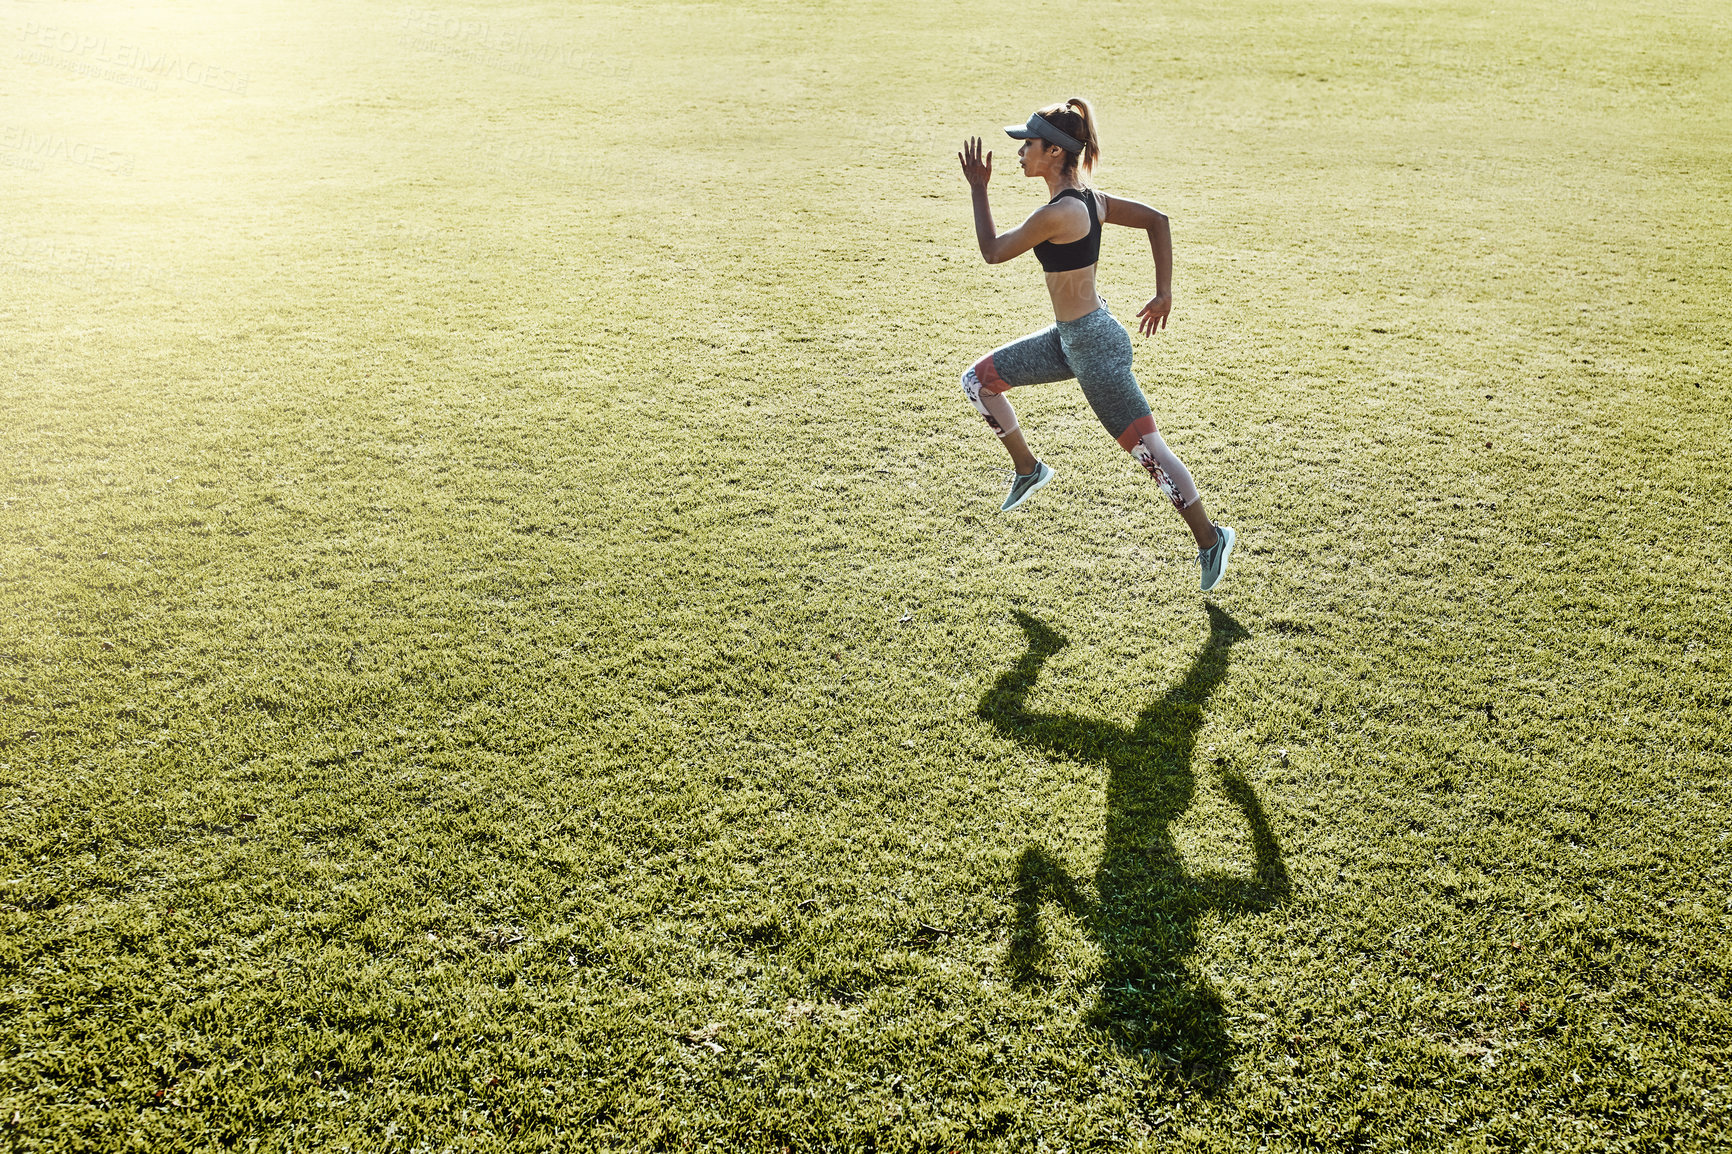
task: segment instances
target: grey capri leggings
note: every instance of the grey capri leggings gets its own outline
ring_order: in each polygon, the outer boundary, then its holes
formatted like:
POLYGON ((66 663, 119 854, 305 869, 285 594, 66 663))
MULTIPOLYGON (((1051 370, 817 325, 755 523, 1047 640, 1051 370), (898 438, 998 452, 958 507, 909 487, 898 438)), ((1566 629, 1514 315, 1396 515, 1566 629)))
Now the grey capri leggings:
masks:
POLYGON ((1074 379, 1107 432, 1151 474, 1176 509, 1183 509, 1198 499, 1197 489, 1187 467, 1165 444, 1132 369, 1132 344, 1128 333, 1104 306, 1076 320, 1061 322, 992 351, 963 374, 962 386, 971 403, 1001 439, 1018 429, 1015 413, 1004 394, 1011 388, 1074 379))

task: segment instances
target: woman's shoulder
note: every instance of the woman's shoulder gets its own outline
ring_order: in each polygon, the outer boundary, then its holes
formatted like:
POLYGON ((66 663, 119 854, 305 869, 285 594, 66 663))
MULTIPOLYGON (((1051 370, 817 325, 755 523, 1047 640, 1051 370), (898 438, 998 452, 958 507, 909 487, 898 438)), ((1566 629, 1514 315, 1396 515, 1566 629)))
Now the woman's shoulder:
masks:
POLYGON ((1050 210, 1068 215, 1085 208, 1092 201, 1097 210, 1104 206, 1104 202, 1096 199, 1094 190, 1086 188, 1072 188, 1062 190, 1043 207, 1050 210))
POLYGON ((1092 209, 1096 218, 1104 220, 1108 211, 1111 198, 1101 190, 1088 186, 1064 189, 1049 203, 1049 206, 1063 205, 1074 200, 1080 206, 1086 206, 1092 209))

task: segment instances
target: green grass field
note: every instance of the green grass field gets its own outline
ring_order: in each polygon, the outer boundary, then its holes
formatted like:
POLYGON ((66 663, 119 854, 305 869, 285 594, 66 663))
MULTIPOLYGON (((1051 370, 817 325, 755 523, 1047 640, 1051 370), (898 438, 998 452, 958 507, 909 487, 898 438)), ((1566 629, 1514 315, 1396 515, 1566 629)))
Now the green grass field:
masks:
MULTIPOLYGON (((1703 1150, 1732 1148, 1732 471, 1728 465, 1732 335, 1732 15, 1722 3, 918 4, 224 5, 11 2, 0 15, 0 1129, 10 1150, 1703 1150), (1061 473, 1023 512, 997 515, 1009 463, 956 385, 978 354, 1051 321, 1035 263, 981 264, 955 155, 965 135, 992 141, 1001 227, 1045 198, 1015 174, 1000 126, 1073 94, 1097 102, 1107 191, 1151 202, 1174 220, 1177 304, 1169 331, 1138 343, 1138 372, 1165 433, 1241 543, 1226 584, 1203 597, 1182 525, 1067 384, 1016 397, 1031 442, 1061 473)), ((1146 243, 1113 229, 1100 282, 1122 321, 1154 292, 1146 243)))

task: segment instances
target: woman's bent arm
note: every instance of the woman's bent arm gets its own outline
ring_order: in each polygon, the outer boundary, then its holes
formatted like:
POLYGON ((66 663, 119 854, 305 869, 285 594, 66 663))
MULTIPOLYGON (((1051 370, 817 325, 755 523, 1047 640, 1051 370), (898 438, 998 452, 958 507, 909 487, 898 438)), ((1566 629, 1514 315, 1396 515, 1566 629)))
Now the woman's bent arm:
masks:
POLYGON ((1006 258, 1000 257, 995 260, 995 249, 998 239, 996 228, 993 220, 985 184, 971 184, 971 193, 974 224, 978 245, 984 260, 990 264, 999 263, 1006 258))
POLYGON ((1000 236, 995 227, 987 194, 987 186, 991 173, 991 152, 983 153, 979 137, 964 143, 964 151, 959 156, 964 177, 970 185, 977 242, 984 260, 990 264, 1002 263, 1032 249, 1035 245, 1049 240, 1064 227, 1066 206, 1049 205, 1037 210, 1021 225, 1000 236))
POLYGON ((971 190, 974 220, 977 242, 983 257, 989 263, 995 263, 993 250, 998 238, 987 195, 987 187, 991 174, 991 152, 982 153, 982 143, 978 137, 964 142, 963 151, 959 156, 964 177, 971 190))
POLYGON ((1171 309, 1172 251, 1170 223, 1166 215, 1144 204, 1115 197, 1107 197, 1106 222, 1147 230, 1156 269, 1157 293, 1139 313, 1141 331, 1146 335, 1165 327, 1171 309))

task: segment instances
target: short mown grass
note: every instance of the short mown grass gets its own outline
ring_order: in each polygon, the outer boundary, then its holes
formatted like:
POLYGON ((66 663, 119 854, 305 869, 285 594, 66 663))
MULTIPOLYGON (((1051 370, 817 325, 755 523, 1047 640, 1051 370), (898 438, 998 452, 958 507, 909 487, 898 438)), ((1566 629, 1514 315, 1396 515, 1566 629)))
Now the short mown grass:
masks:
MULTIPOLYGON (((13 13, 0 162, 0 1128, 14 1150, 345 1149, 1083 1150, 1710 1149, 1730 1145, 1732 564, 1727 401, 1732 30, 1715 4, 1033 5, 300 7, 281 13, 30 6, 13 13), (1064 384, 1016 398, 1032 441, 1061 476, 1021 513, 996 515, 1008 463, 955 384, 972 358, 1051 319, 1032 261, 987 269, 975 254, 956 147, 1071 94, 1096 100, 1106 140, 1101 186, 1157 205, 1174 219, 1177 305, 1170 331, 1138 343, 1139 372, 1166 435, 1242 542, 1226 585, 1202 597, 1184 529, 1064 384)), ((1101 286, 1122 320, 1154 291, 1144 243, 1109 233, 1101 286)), ((1005 170, 991 184, 1001 224, 1041 199, 1005 170)))

